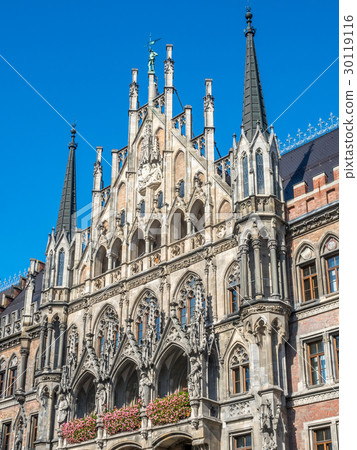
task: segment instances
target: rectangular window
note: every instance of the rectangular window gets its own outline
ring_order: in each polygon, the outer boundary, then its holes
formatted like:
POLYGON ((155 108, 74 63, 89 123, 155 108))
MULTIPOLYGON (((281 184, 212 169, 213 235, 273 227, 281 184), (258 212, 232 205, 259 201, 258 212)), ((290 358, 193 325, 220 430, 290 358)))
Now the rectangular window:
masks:
POLYGON ((322 340, 316 341, 312 343, 308 344, 309 364, 310 364, 309 368, 310 374, 310 385, 317 385, 325 383, 326 375, 326 368, 324 350, 324 346, 322 340))
POLYGON ((9 380, 8 391, 8 395, 10 396, 14 395, 16 390, 17 384, 17 367, 15 367, 10 369, 9 380))
POLYGON ((251 434, 245 434, 247 435, 236 436, 232 439, 234 439, 234 450, 238 449, 242 450, 252 450, 252 445, 251 434))
POLYGON ((335 358, 336 376, 337 380, 339 377, 339 337, 338 335, 333 337, 333 342, 335 358))
POLYGON ((243 365, 232 369, 233 381, 233 392, 234 394, 246 392, 249 390, 250 381, 249 378, 249 365, 247 364, 248 365, 243 365))
POLYGON ((231 313, 234 313, 238 311, 238 293, 236 287, 233 288, 229 290, 230 300, 231 313))
POLYGON ((11 422, 3 424, 2 431, 2 450, 8 450, 10 449, 10 445, 11 427, 11 422))
POLYGON ((29 449, 31 450, 35 449, 34 444, 37 439, 38 425, 38 415, 35 415, 31 417, 30 435, 29 438, 29 449))
POLYGON ((317 450, 332 450, 331 432, 329 427, 327 428, 319 429, 314 431, 314 449, 317 450))
POLYGON ((339 289, 339 255, 338 255, 331 257, 326 260, 327 269, 328 283, 329 293, 337 292, 339 289))
POLYGON ((303 299, 305 302, 314 299, 318 299, 318 288, 317 279, 316 266, 315 262, 301 268, 302 279, 303 295, 303 299))
POLYGON ((0 398, 3 398, 5 395, 5 372, 1 372, 0 375, 0 398))

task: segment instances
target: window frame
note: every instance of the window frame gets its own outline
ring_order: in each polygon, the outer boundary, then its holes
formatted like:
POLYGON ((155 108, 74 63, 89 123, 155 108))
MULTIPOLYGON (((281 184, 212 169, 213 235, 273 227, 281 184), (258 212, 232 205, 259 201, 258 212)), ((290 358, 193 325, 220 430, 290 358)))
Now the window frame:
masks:
POLYGON ((33 414, 30 419, 30 431, 29 435, 28 446, 29 450, 35 450, 34 444, 37 440, 38 430, 38 414, 33 414))
POLYGON ((306 303, 318 300, 320 298, 318 282, 318 273, 317 268, 316 259, 312 259, 312 260, 300 265, 299 266, 300 271, 300 275, 302 294, 303 303, 305 304, 306 303), (306 298, 305 281, 305 280, 309 280, 309 287, 310 285, 311 298, 307 300, 306 298), (311 275, 311 270, 308 276, 304 276, 304 269, 309 268, 314 265, 315 267, 315 273, 311 275), (316 284, 315 288, 313 287, 312 280, 314 277, 316 280, 316 284), (317 296, 315 296, 314 290, 316 289, 317 291, 317 296))
POLYGON ((312 387, 320 386, 326 384, 327 374, 327 360, 326 355, 327 357, 324 341, 322 335, 320 339, 317 338, 308 342, 307 343, 308 359, 309 381, 308 385, 312 387), (313 366, 311 363, 312 358, 317 358, 317 362, 318 368, 317 372, 318 374, 318 383, 313 383, 313 372, 312 370, 313 366), (309 346, 316 345, 321 342, 323 348, 323 352, 316 351, 318 352, 311 357, 311 351, 309 346), (323 356, 324 360, 324 365, 325 363, 324 369, 321 369, 320 364, 320 356, 323 356), (324 376, 321 374, 322 370, 324 370, 324 376))
POLYGON ((230 354, 228 364, 229 372, 228 370, 229 382, 229 391, 231 396, 245 395, 249 393, 250 388, 251 384, 250 362, 248 353, 245 347, 240 344, 236 344, 233 348, 230 354), (240 348, 239 352, 244 351, 246 358, 244 361, 232 362, 235 352, 240 348), (239 383, 239 391, 236 390, 237 382, 239 383), (237 381, 237 377, 239 380, 237 381))
POLYGON ((239 433, 236 433, 232 434, 231 439, 231 446, 232 450, 250 450, 254 449, 253 434, 251 429, 249 430, 245 430, 239 433), (236 441, 240 438, 245 438, 249 436, 250 437, 250 441, 251 441, 249 446, 245 445, 244 447, 237 447, 236 441))
POLYGON ((0 400, 6 397, 6 368, 2 370, 0 372, 0 400))
POLYGON ((248 157, 246 153, 245 152, 242 156, 242 180, 243 188, 242 190, 243 194, 243 198, 245 198, 249 197, 250 193, 249 182, 249 168, 248 157))
POLYGON ((264 166, 264 160, 263 153, 259 149, 256 153, 255 161, 256 165, 256 174, 257 194, 260 195, 264 195, 265 193, 265 187, 264 166))
POLYGON ((12 422, 10 421, 4 421, 1 426, 2 436, 3 438, 1 442, 1 450, 10 450, 11 432, 11 428, 12 422), (5 441, 6 437, 9 440, 5 441), (6 443, 6 447, 5 445, 6 443))
POLYGON ((325 262, 326 279, 327 289, 327 294, 334 294, 338 292, 339 292, 339 263, 331 268, 332 269, 329 269, 328 264, 328 260, 332 259, 333 258, 335 259, 336 257, 339 258, 339 254, 338 252, 334 252, 330 254, 327 254, 324 256, 325 262), (331 285, 329 277, 331 271, 335 271, 337 289, 335 291, 331 291, 331 285))
POLYGON ((332 366, 333 368, 333 374, 336 380, 339 380, 339 333, 334 333, 330 335, 332 340, 333 362, 332 366), (338 340, 338 347, 336 344, 336 340, 338 340))

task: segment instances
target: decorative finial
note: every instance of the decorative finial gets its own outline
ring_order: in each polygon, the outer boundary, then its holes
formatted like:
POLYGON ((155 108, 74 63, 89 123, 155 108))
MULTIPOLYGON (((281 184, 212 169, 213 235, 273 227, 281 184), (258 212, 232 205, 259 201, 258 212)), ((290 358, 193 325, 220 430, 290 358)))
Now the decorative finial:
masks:
POLYGON ((155 73, 155 59, 158 54, 152 48, 152 47, 157 41, 161 39, 162 38, 154 39, 153 41, 152 36, 150 32, 149 41, 145 46, 146 47, 148 47, 149 52, 148 69, 148 73, 155 73))
POLYGON ((252 33, 254 35, 256 30, 251 26, 253 14, 252 14, 250 5, 249 4, 249 0, 248 0, 246 8, 246 12, 245 16, 247 20, 247 27, 244 31, 245 35, 247 36, 248 33, 252 33))
POLYGON ((77 123, 73 122, 71 132, 71 141, 68 145, 68 146, 70 149, 72 148, 76 149, 77 147, 77 143, 75 142, 76 128, 75 130, 76 124, 77 123))

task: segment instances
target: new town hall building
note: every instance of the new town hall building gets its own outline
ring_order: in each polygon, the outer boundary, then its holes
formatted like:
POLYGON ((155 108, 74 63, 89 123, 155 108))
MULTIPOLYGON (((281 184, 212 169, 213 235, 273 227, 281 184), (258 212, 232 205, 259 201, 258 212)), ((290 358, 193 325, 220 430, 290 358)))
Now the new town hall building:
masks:
POLYGON ((127 147, 112 151, 111 185, 103 187, 101 146, 94 165, 91 223, 87 229, 78 229, 76 215, 75 128, 73 132, 56 228, 48 238, 45 264, 33 259, 26 281, 1 293, 0 336, 0 409, 1 449, 108 449, 232 450, 237 449, 338 449, 339 330, 338 325, 338 279, 338 129, 332 130, 282 155, 273 128, 268 127, 254 41, 251 11, 246 12, 246 50, 242 128, 227 156, 215 160, 214 98, 211 79, 205 79, 204 131, 195 137, 192 130, 192 107, 186 106, 173 118, 174 74, 173 45, 167 45, 164 92, 158 93, 153 50, 150 54, 147 104, 138 105, 138 71, 133 68, 129 94, 129 130, 127 147), (145 408, 151 400, 179 391, 188 391, 192 415, 178 423, 153 426, 145 408), (110 435, 104 431, 100 416, 104 409, 134 404, 141 398, 141 427, 135 431, 110 435), (96 438, 80 444, 68 444, 61 431, 61 424, 94 412, 98 415, 96 438))

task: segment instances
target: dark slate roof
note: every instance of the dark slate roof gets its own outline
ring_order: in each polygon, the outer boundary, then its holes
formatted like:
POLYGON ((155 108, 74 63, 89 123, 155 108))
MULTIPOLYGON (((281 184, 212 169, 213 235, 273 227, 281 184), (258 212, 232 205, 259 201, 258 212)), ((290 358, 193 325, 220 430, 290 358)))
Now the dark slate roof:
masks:
POLYGON ((56 239, 63 229, 73 237, 76 225, 76 180, 75 157, 75 152, 77 145, 74 141, 76 131, 73 127, 71 131, 72 135, 72 139, 68 146, 69 146, 69 154, 66 171, 62 194, 56 227, 55 234, 56 239))
POLYGON ((336 129, 318 138, 282 155, 280 163, 280 171, 283 182, 284 195, 285 201, 289 200, 293 198, 293 186, 303 181, 307 182, 308 191, 313 191, 313 177, 325 172, 329 183, 333 181, 333 168, 339 166, 339 130, 336 129))
POLYGON ((251 26, 251 21, 252 15, 249 10, 246 15, 248 25, 245 32, 246 36, 246 47, 245 70, 243 106, 243 116, 242 118, 244 131, 248 140, 251 141, 257 126, 257 121, 259 121, 262 129, 268 135, 268 125, 259 71, 257 58, 254 41, 255 30, 251 26))
MULTIPOLYGON (((0 318, 4 316, 12 313, 12 312, 21 310, 24 306, 25 296, 25 288, 17 295, 13 301, 9 304, 6 309, 0 313, 0 318)), ((40 303, 42 284, 43 274, 44 276, 44 270, 41 270, 35 277, 35 288, 32 303, 40 303)))

